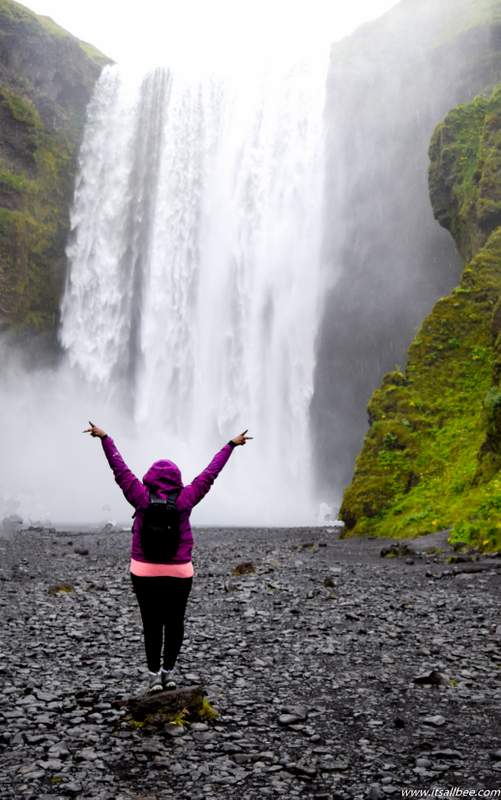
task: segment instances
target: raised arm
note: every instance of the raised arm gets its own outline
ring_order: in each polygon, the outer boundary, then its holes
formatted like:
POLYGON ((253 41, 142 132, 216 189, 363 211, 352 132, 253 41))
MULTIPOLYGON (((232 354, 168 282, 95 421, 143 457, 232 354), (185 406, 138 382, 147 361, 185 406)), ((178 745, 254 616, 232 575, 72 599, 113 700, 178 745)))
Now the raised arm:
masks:
POLYGON ((100 438, 105 455, 114 474, 117 483, 123 492, 128 502, 136 508, 146 506, 149 500, 149 494, 147 489, 142 483, 132 472, 125 463, 112 438, 106 434, 103 430, 90 423, 92 427, 84 432, 90 432, 92 436, 100 438))
POLYGON ((239 445, 244 445, 248 439, 252 438, 245 435, 247 431, 231 440, 216 454, 210 463, 184 490, 188 497, 189 503, 192 507, 198 503, 208 492, 214 481, 227 462, 234 448, 239 445))

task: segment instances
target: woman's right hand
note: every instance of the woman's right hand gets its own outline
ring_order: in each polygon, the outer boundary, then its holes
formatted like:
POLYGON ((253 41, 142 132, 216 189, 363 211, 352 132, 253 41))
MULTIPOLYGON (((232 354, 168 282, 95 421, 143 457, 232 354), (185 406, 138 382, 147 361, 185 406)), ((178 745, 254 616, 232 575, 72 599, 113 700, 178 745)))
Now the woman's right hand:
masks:
POLYGON ((246 441, 247 441, 254 438, 250 436, 246 436, 247 432, 248 429, 242 433, 235 437, 231 440, 235 446, 241 445, 245 445, 246 441))
POLYGON ((95 425, 91 422, 89 421, 90 428, 84 430, 83 433, 89 433, 93 437, 103 438, 107 436, 106 432, 95 425))

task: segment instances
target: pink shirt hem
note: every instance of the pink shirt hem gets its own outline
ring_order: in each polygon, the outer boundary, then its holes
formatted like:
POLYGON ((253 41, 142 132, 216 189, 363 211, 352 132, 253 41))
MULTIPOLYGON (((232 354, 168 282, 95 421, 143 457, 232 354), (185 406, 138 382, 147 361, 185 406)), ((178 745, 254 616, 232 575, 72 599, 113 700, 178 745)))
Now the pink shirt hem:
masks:
POLYGON ((142 577, 156 577, 163 576, 183 578, 193 577, 194 573, 192 561, 179 564, 162 564, 139 561, 131 558, 130 566, 130 570, 134 575, 142 577))

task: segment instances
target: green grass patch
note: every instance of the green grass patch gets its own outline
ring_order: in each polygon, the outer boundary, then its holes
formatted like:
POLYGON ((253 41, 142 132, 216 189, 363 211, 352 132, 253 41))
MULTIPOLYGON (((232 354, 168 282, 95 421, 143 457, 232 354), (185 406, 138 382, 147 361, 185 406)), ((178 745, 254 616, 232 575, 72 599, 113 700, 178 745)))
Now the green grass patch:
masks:
POLYGON ((32 157, 36 173, 31 177, 13 172, 0 166, 0 189, 15 196, 14 209, 0 207, 0 283, 2 287, 1 312, 11 327, 41 332, 55 325, 65 267, 64 247, 69 223, 68 214, 72 192, 71 168, 73 155, 72 147, 64 136, 49 133, 37 126, 34 130, 32 157))
POLYGON ((493 310, 501 291, 501 227, 465 270, 461 291, 440 300, 422 326, 410 349, 407 371, 389 373, 369 402, 370 427, 357 462, 353 481, 344 494, 341 516, 352 533, 407 538, 452 527, 454 541, 464 541, 490 550, 497 547, 501 506, 487 501, 498 492, 499 471, 483 479, 478 470, 488 431, 501 440, 501 393, 492 383, 496 353, 492 333, 493 310))
POLYGON ((13 120, 24 125, 31 127, 38 130, 42 129, 43 125, 39 114, 31 100, 16 93, 6 86, 0 86, 0 100, 8 110, 13 120))

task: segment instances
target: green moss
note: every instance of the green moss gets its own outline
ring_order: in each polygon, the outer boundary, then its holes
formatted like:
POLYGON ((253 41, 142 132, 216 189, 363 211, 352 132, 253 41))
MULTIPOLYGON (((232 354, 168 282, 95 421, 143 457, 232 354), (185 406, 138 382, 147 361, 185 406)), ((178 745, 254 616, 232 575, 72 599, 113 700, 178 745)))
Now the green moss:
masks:
POLYGON ((169 720, 169 724, 177 726, 182 726, 186 725, 189 721, 190 713, 188 708, 184 707, 173 715, 169 720))
POLYGON ((48 588, 48 593, 51 595, 56 595, 60 593, 68 593, 74 591, 74 585, 64 582, 53 585, 48 588))
MULTIPOLYGON (((341 516, 353 533, 400 537, 409 537, 459 525, 469 518, 474 508, 486 508, 487 499, 497 493, 501 484, 498 471, 492 469, 488 480, 479 480, 479 456, 490 424, 499 433, 499 393, 491 388, 495 351, 492 340, 492 314, 501 291, 501 232, 500 228, 466 268, 460 290, 440 300, 422 326, 409 351, 409 360, 405 375, 390 373, 370 400, 369 412, 372 423, 357 462, 353 482, 344 495, 341 516)), ((496 541, 497 511, 490 506, 490 516, 477 524, 475 540, 487 549, 496 541)), ((465 526, 454 528, 456 539, 467 534, 465 526)), ((468 540, 473 536, 469 527, 468 540)))
POLYGON ((41 18, 15 0, 0 0, 0 37, 5 56, 0 86, 0 110, 3 146, 0 167, 0 247, 0 327, 21 330, 47 331, 55 328, 66 265, 65 246, 67 237, 75 167, 74 151, 84 122, 84 100, 107 59, 90 45, 81 42, 48 18, 41 18), (40 57, 47 48, 48 65, 57 59, 68 80, 68 90, 60 102, 40 93, 37 71, 41 68, 40 57), (15 69, 9 69, 10 53, 21 47, 26 48, 26 55, 15 69), (61 39, 76 42, 75 47, 61 46, 61 39), (86 53, 78 53, 78 46, 86 53), (29 58, 33 50, 34 62, 29 58), (70 91, 74 82, 75 92, 70 91))
POLYGON ((452 233, 465 260, 470 260, 472 256, 485 242, 490 234, 501 222, 501 185, 499 178, 501 167, 501 86, 497 86, 490 98, 478 97, 470 104, 459 106, 451 111, 435 131, 430 146, 430 161, 429 182, 431 198, 438 221, 452 233))
POLYGON ((388 373, 368 405, 370 427, 356 465, 353 481, 345 493, 340 514, 347 525, 347 534, 368 534, 403 538, 451 528, 451 541, 494 551, 501 546, 501 230, 501 84, 487 98, 481 97, 450 112, 434 133, 430 148, 430 193, 436 218, 451 231, 463 255, 468 259, 460 285, 448 296, 438 301, 410 346, 406 370, 388 373))
POLYGON ((468 0, 454 0, 456 1, 443 9, 440 4, 436 4, 442 11, 443 22, 435 43, 436 46, 441 46, 470 30, 486 25, 493 25, 501 22, 501 0, 476 0, 472 2, 468 0))
POLYGON ((39 114, 31 100, 16 93, 6 86, 0 86, 0 101, 8 110, 13 120, 22 124, 38 130, 42 129, 43 125, 39 114))
POLYGON ((90 58, 100 64, 104 65, 110 63, 110 59, 108 58, 94 46, 88 43, 78 39, 56 23, 52 18, 44 15, 35 15, 38 21, 48 33, 59 38, 68 38, 77 42, 80 47, 86 54, 90 58))
POLYGON ((32 184, 26 177, 26 176, 15 173, 7 169, 3 169, 0 163, 0 190, 7 190, 17 194, 21 194, 28 191, 32 188, 32 184))
POLYGON ((162 708, 156 710, 149 714, 143 720, 137 720, 130 716, 126 717, 125 721, 133 729, 140 730, 144 728, 155 727, 167 724, 179 726, 186 726, 195 721, 213 721, 219 717, 218 713, 211 704, 207 697, 204 696, 201 704, 196 710, 185 707, 171 713, 162 708))
POLYGON ((140 730, 145 727, 148 723, 148 717, 140 721, 135 719, 131 717, 126 717, 125 720, 129 726, 131 728, 135 730, 140 730))
POLYGON ((68 228, 68 210, 71 199, 71 164, 73 155, 72 148, 65 137, 47 132, 37 126, 35 132, 33 158, 36 172, 32 178, 5 170, 0 171, 0 187, 7 188, 9 196, 15 191, 15 210, 0 207, 0 284, 2 288, 0 311, 10 326, 40 331, 54 326, 58 307, 65 265, 64 260, 64 244, 68 228))
POLYGON ((480 550, 489 551, 501 551, 501 481, 492 481, 492 488, 496 493, 486 497, 482 503, 468 515, 467 519, 459 521, 454 527, 449 537, 452 544, 463 543, 480 550))
POLYGON ((198 719, 201 720, 209 721, 217 719, 219 715, 206 696, 204 696, 203 699, 202 704, 198 710, 197 715, 198 719))
POLYGON ((26 22, 36 16, 33 13, 23 6, 13 0, 0 0, 0 15, 11 21, 17 22, 21 21, 26 22))
POLYGON ((101 66, 112 62, 107 57, 92 45, 77 38, 60 26, 50 17, 36 14, 28 8, 19 3, 14 0, 0 0, 0 19, 3 17, 6 21, 16 23, 21 23, 29 29, 29 27, 38 28, 39 25, 51 36, 61 39, 66 38, 75 41, 88 57, 101 66))

